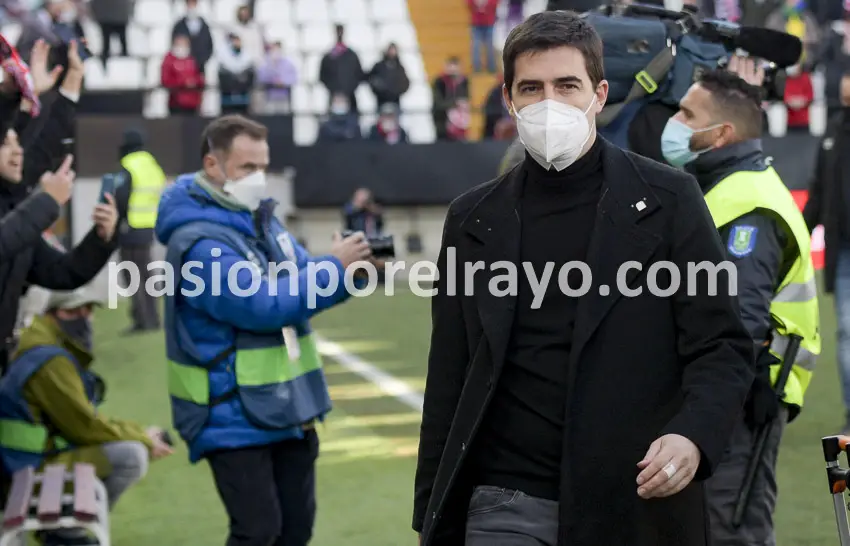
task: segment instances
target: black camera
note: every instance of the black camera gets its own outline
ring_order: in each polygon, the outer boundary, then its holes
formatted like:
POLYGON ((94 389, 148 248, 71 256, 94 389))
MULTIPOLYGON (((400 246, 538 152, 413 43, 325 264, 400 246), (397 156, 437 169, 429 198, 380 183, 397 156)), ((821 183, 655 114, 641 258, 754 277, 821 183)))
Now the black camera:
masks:
MULTIPOLYGON (((374 237, 366 238, 374 258, 390 258, 395 257, 394 239, 392 235, 387 235, 385 236, 374 237)), ((353 231, 347 230, 342 233, 342 237, 345 238, 356 233, 353 231)))

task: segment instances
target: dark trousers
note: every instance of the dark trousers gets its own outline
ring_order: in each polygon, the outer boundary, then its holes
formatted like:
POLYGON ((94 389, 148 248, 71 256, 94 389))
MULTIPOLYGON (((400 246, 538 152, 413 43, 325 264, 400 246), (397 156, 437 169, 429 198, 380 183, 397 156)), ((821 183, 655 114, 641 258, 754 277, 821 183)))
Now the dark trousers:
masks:
POLYGON ((105 65, 107 60, 111 55, 111 39, 113 35, 116 35, 120 41, 122 56, 128 56, 127 41, 127 24, 101 23, 101 29, 103 45, 102 54, 102 59, 105 65))
POLYGON ((748 465, 755 443, 755 433, 741 420, 734 431, 729 445, 712 477, 705 484, 713 546, 776 546, 773 517, 778 495, 776 468, 780 443, 788 415, 787 409, 783 406, 766 443, 766 448, 754 481, 749 503, 746 508, 740 528, 735 528, 732 521, 739 492, 745 479, 748 465))
POLYGON ((207 456, 217 488, 230 520, 230 533, 225 546, 307 546, 311 538, 316 512, 315 487, 315 464, 319 451, 318 433, 311 429, 302 440, 288 440, 262 447, 217 452, 207 456))
POLYGON ((198 115, 199 111, 197 108, 186 108, 178 106, 169 106, 169 112, 171 116, 180 115, 198 115))
MULTIPOLYGON (((120 252, 121 260, 131 262, 135 265, 139 272, 139 285, 131 300, 131 313, 132 325, 134 329, 156 329, 160 327, 160 320, 157 305, 157 300, 147 292, 146 287, 150 274, 147 267, 151 261, 151 245, 146 243, 141 245, 122 245, 120 252)), ((129 284, 129 278, 125 277, 125 282, 129 284)))

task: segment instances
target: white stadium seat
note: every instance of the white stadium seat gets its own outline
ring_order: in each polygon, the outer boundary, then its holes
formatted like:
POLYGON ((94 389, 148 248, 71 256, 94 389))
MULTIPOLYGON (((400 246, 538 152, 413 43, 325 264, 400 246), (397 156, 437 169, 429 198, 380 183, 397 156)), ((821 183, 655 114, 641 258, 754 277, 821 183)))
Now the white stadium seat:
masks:
POLYGON ((296 145, 307 146, 314 144, 318 135, 318 120, 315 116, 309 115, 295 115, 293 122, 293 137, 296 145))
POLYGON ((144 117, 151 119, 156 119, 168 117, 169 114, 168 105, 169 94, 167 90, 163 89, 156 89, 147 94, 144 117))
POLYGON ((266 26, 265 31, 265 36, 267 41, 272 42, 280 41, 291 51, 298 48, 300 41, 300 33, 297 27, 291 24, 282 22, 275 22, 266 26))
POLYGON ((431 112, 433 104, 433 96, 431 88, 427 83, 412 84, 408 90, 401 98, 401 110, 413 113, 431 112))
POLYGON ((87 19, 80 22, 86 38, 86 44, 89 51, 95 55, 100 55, 102 52, 102 34, 99 25, 90 20, 87 19))
POLYGON ((378 41, 381 44, 395 43, 400 51, 415 51, 419 49, 418 44, 418 39, 414 27, 408 22, 406 23, 388 23, 383 25, 379 28, 378 41))
POLYGON ((370 22, 370 13, 366 0, 333 0, 330 9, 331 20, 335 23, 351 23, 370 22))
POLYGON ((367 73, 371 70, 373 66, 383 58, 384 52, 376 49, 370 49, 366 50, 356 50, 362 66, 363 70, 367 73))
POLYGON ((144 78, 143 61, 135 58, 110 57, 107 63, 106 73, 110 88, 115 89, 138 89, 143 87, 144 78))
POLYGON ((84 71, 85 75, 84 80, 84 88, 91 90, 103 90, 108 88, 106 76, 102 63, 95 59, 84 63, 84 71))
POLYGON ((171 50, 171 26, 167 27, 158 27, 151 30, 148 34, 148 50, 150 55, 164 55, 171 50))
POLYGON ((145 85, 150 89, 154 89, 161 86, 161 77, 162 57, 156 56, 158 57, 151 57, 147 62, 147 69, 145 85))
POLYGON ((329 92, 322 84, 316 84, 310 87, 310 112, 317 115, 324 115, 328 113, 329 101, 329 92))
POLYGON ((362 114, 371 114, 377 112, 377 101, 374 94, 366 83, 361 83, 355 91, 355 96, 357 101, 358 111, 362 114))
POLYGON ((409 21, 410 19, 406 0, 369 0, 371 3, 371 17, 374 21, 381 22, 402 22, 409 21))
POLYGON ((207 87, 217 87, 219 82, 219 65, 217 60, 213 57, 206 64, 204 73, 205 83, 207 87))
MULTIPOLYGON (((151 54, 149 45, 150 41, 148 37, 150 33, 144 28, 136 24, 129 24, 127 31, 128 52, 131 56, 138 57, 147 57, 151 54)), ((112 52, 120 51, 120 45, 117 36, 112 36, 112 52)))
POLYGON ((336 40, 333 27, 327 22, 322 23, 313 23, 304 26, 300 38, 300 42, 299 49, 307 53, 326 53, 332 48, 336 40))
POLYGON ((289 23, 294 21, 291 11, 291 1, 271 0, 258 0, 255 6, 255 12, 254 14, 255 20, 264 24, 279 23, 289 23))
POLYGON ((364 137, 368 137, 370 131, 373 125, 377 122, 378 116, 377 114, 362 114, 359 119, 361 133, 364 137))
POLYGON ((376 30, 374 26, 368 23, 353 23, 345 25, 344 38, 346 45, 359 54, 360 51, 374 49, 380 45, 376 43, 376 30))
POLYGON ((309 114, 311 109, 311 100, 310 85, 301 83, 293 86, 291 93, 291 105, 292 109, 295 114, 309 114))
POLYGON ((294 17, 295 21, 302 24, 316 22, 323 22, 329 25, 332 24, 330 13, 326 0, 294 0, 294 17))
POLYGON ((402 53, 399 56, 401 62, 411 83, 422 82, 427 82, 427 75, 421 55, 417 53, 402 53))
POLYGON ((303 57, 304 60, 303 65, 303 70, 299 75, 300 81, 307 83, 317 82, 319 79, 321 65, 321 61, 324 55, 324 52, 320 53, 316 53, 308 54, 303 57))
POLYGON ((436 133, 431 114, 402 114, 400 121, 401 126, 407 131, 410 142, 414 144, 433 143, 436 138, 436 133))
POLYGON ((172 7, 174 3, 170 0, 138 0, 135 5, 134 15, 133 19, 135 23, 148 27, 166 26, 171 27, 175 21, 172 7))
POLYGON ((217 89, 208 89, 204 91, 202 104, 201 107, 201 115, 208 117, 215 117, 220 115, 221 105, 220 95, 217 89))
POLYGON ((214 8, 214 21, 219 25, 224 25, 228 26, 234 24, 237 20, 236 13, 239 7, 247 3, 242 0, 216 0, 214 8))

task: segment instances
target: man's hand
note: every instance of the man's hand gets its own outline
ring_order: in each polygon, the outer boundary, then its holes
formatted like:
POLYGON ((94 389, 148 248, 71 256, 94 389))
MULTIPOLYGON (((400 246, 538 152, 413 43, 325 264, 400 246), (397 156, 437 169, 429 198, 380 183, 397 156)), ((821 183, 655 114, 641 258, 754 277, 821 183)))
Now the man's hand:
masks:
POLYGON ((788 107, 794 110, 800 110, 806 108, 808 105, 808 99, 801 97, 791 97, 787 102, 788 107))
POLYGON ((65 205, 70 199, 72 194, 75 177, 75 173, 71 168, 73 161, 73 155, 68 155, 60 167, 53 173, 48 172, 43 175, 40 180, 40 184, 44 192, 48 194, 61 206, 65 205))
POLYGON ((760 63, 758 63, 752 58, 734 55, 730 58, 727 70, 737 75, 749 84, 757 87, 761 87, 764 81, 765 73, 760 63))
POLYGON ((69 72, 74 72, 82 75, 84 72, 84 64, 79 54, 80 40, 74 40, 70 42, 68 49, 68 68, 69 72))
POLYGON ((108 202, 107 204, 100 203, 95 207, 92 218, 97 230, 98 236, 106 242, 110 242, 114 235, 118 221, 118 213, 115 201, 112 195, 107 193, 105 197, 108 202))
POLYGON ((353 263, 359 261, 366 260, 371 257, 371 250, 365 235, 363 232, 357 232, 343 239, 339 233, 334 233, 334 240, 331 253, 341 261, 344 268, 348 268, 353 263))
POLYGON ((151 452, 151 458, 154 460, 160 459, 174 453, 173 448, 164 442, 162 438, 163 430, 157 427, 151 427, 146 430, 146 434, 151 440, 153 444, 153 448, 151 452))
POLYGON ((638 495, 644 499, 666 497, 677 493, 683 489, 692 481, 700 462, 701 456, 698 448, 693 442, 682 436, 674 434, 668 434, 658 439, 652 443, 643 460, 636 465, 643 471, 637 476, 638 495))
POLYGON ((55 86, 57 81, 63 70, 63 66, 56 66, 52 70, 48 70, 48 60, 50 51, 50 47, 44 40, 39 39, 33 47, 30 59, 30 73, 33 81, 34 91, 37 96, 47 92, 55 86))

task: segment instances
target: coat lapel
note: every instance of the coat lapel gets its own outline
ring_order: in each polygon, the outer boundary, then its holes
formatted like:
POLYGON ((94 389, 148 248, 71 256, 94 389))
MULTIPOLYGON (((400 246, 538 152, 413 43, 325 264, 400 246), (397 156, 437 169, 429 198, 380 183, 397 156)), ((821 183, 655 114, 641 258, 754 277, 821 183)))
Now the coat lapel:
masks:
POLYGON ((516 290, 503 296, 500 292, 493 293, 492 288, 503 290, 508 287, 506 281, 498 282, 508 271, 497 262, 513 264, 519 274, 523 274, 520 262, 520 244, 521 238, 519 200, 526 172, 520 165, 510 172, 487 193, 471 211, 462 224, 470 245, 469 262, 457 265, 465 270, 465 286, 457 288, 467 294, 469 289, 473 290, 484 335, 490 345, 492 360, 498 370, 503 364, 513 323, 517 297, 516 290), (472 264, 477 264, 474 276, 471 271, 472 264), (497 283, 495 287, 491 287, 491 280, 497 283))
POLYGON ((593 276, 592 290, 579 299, 571 357, 573 368, 585 345, 616 302, 624 295, 618 287, 618 273, 624 264, 635 262, 641 266, 629 269, 625 276, 626 286, 646 268, 647 264, 661 240, 658 235, 641 226, 640 222, 660 208, 660 203, 627 154, 604 140, 603 165, 604 180, 589 249, 587 261, 593 276), (603 286, 607 287, 607 293, 599 288, 603 286))

